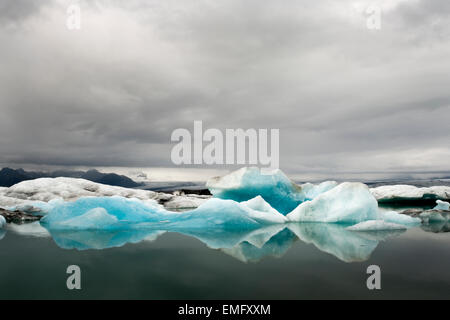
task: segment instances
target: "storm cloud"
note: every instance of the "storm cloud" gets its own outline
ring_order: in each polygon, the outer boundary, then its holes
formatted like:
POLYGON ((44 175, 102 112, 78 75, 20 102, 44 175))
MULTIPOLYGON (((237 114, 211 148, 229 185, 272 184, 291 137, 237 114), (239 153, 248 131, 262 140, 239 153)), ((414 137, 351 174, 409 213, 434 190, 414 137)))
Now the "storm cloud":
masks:
POLYGON ((0 5, 0 163, 102 166, 173 166, 170 157, 172 131, 177 128, 192 128, 194 120, 202 120, 206 128, 280 128, 280 167, 288 172, 383 171, 449 171, 450 142, 450 6, 448 0, 358 1, 307 0, 265 1, 253 0, 133 1, 49 1, 3 0, 0 5), (67 6, 72 3, 80 4, 82 30, 67 30, 67 6), (367 6, 374 3, 382 8, 380 31, 366 28, 367 6))

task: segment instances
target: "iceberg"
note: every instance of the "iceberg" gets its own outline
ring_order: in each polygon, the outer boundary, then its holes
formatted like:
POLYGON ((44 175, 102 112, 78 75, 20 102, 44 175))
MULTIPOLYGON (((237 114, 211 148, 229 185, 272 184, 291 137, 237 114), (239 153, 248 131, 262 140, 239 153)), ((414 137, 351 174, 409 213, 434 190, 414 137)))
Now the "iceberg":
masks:
POLYGON ((206 228, 218 228, 248 230, 271 224, 286 222, 286 217, 274 209, 260 197, 240 203, 231 200, 211 199, 193 210, 180 213, 168 211, 156 202, 152 200, 145 201, 114 196, 115 197, 85 197, 72 202, 55 202, 45 217, 41 220, 41 224, 50 229, 62 230, 66 229, 99 230, 109 230, 124 229, 132 227, 164 226, 164 228, 173 230, 185 228, 193 229, 206 228))
POLYGON ((287 215, 288 220, 298 222, 313 222, 342 223, 353 224, 368 220, 376 220, 378 217, 378 205, 376 200, 370 192, 367 186, 361 183, 353 183, 347 182, 339 185, 326 192, 319 195, 313 200, 304 202, 287 215))
POLYGON ((12 211, 17 210, 30 213, 46 214, 53 206, 52 201, 66 202, 73 201, 83 197, 108 197, 117 196, 125 198, 136 199, 144 201, 153 200, 163 204, 168 208, 173 209, 195 208, 206 201, 208 197, 196 195, 187 195, 181 196, 145 190, 127 188, 105 185, 82 179, 74 178, 59 177, 57 178, 41 178, 33 180, 29 180, 21 182, 8 188, 0 188, 0 206, 12 211))
POLYGON ((445 202, 440 200, 437 200, 436 203, 437 203, 436 207, 433 208, 433 210, 441 210, 450 211, 450 204, 449 202, 445 202))
POLYGON ((450 200, 450 187, 448 186, 417 187, 409 185, 387 185, 370 189, 371 192, 379 202, 396 202, 415 201, 438 200, 436 199, 445 200, 450 200))
MULTIPOLYGON (((220 178, 215 178, 207 183, 215 197, 200 200, 196 209, 181 212, 169 211, 167 207, 160 204, 157 198, 148 199, 153 194, 136 194, 131 191, 121 196, 95 196, 79 197, 72 201, 65 201, 59 197, 48 202, 37 201, 28 205, 35 207, 48 214, 40 221, 45 227, 58 230, 76 229, 81 230, 122 230, 128 228, 159 228, 163 230, 190 230, 197 229, 252 230, 265 226, 290 222, 321 222, 326 223, 355 224, 369 220, 377 220, 404 225, 415 225, 421 220, 392 212, 378 212, 378 203, 365 184, 345 182, 338 185, 334 182, 325 182, 318 185, 306 184, 299 186, 290 181, 279 169, 270 175, 262 174, 258 168, 244 168, 220 178), (291 211, 287 211, 291 206, 295 206, 291 211), (136 195, 140 198, 132 198, 136 195)), ((79 183, 88 183, 91 188, 92 182, 76 181, 75 187, 77 195, 81 193, 79 183)), ((173 207, 183 207, 185 198, 179 198, 171 201, 178 204, 173 207)), ((64 195, 68 199, 72 199, 73 193, 64 195)))
POLYGON ((274 208, 279 212, 285 215, 290 212, 302 202, 313 199, 316 196, 335 187, 337 183, 332 181, 323 183, 319 185, 306 184, 302 186, 297 185, 292 181, 279 169, 275 170, 269 174, 265 173, 263 174, 259 168, 255 167, 245 167, 240 169, 222 177, 216 177, 208 180, 206 185, 215 198, 228 199, 240 202, 249 200, 259 195, 274 208))

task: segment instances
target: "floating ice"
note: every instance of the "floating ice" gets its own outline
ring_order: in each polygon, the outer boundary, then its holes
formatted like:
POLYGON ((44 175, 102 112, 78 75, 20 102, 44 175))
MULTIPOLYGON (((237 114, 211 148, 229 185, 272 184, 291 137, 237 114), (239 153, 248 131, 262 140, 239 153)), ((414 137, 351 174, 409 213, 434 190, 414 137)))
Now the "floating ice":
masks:
POLYGON ((160 221, 159 214, 165 211, 154 201, 144 201, 115 196, 113 197, 84 197, 72 202, 56 202, 45 217, 40 221, 44 226, 55 229, 84 229, 89 230, 100 229, 119 229, 133 224, 152 221, 156 222, 160 221))
POLYGON ((178 196, 150 191, 105 185, 82 179, 61 177, 56 178, 43 178, 21 182, 8 188, 0 188, 0 207, 12 210, 19 210, 27 212, 32 212, 39 211, 39 214, 44 214, 50 210, 53 206, 46 205, 51 201, 74 201, 82 197, 105 197, 118 196, 126 198, 133 198, 143 200, 153 200, 163 202, 169 209, 195 208, 208 199, 204 196, 192 195, 178 196))
POLYGON ((321 194, 311 201, 304 202, 286 216, 290 221, 303 222, 316 222, 339 223, 358 223, 362 221, 378 219, 378 206, 377 202, 370 192, 367 186, 361 183, 353 183, 347 182, 341 184, 326 192, 321 194))
POLYGON ((421 188, 409 185, 388 185, 386 186, 381 186, 374 188, 370 189, 372 193, 378 201, 383 202, 388 202, 405 201, 416 200, 437 199, 446 200, 450 198, 450 186, 441 186, 423 187, 421 188))
POLYGON ((347 230, 354 231, 364 231, 395 230, 402 230, 407 229, 407 227, 403 225, 388 222, 381 220, 368 220, 346 228, 347 230))
POLYGON ((218 228, 248 230, 271 224, 286 222, 286 218, 275 210, 260 197, 255 198, 245 202, 239 203, 231 200, 211 199, 194 210, 178 213, 168 211, 154 201, 143 201, 136 199, 130 199, 114 196, 116 197, 91 197, 81 198, 73 202, 55 203, 53 208, 49 212, 40 222, 48 228, 62 230, 72 229, 95 230, 109 230, 124 229, 132 227, 147 227, 151 224, 154 227, 158 225, 173 229, 184 228, 196 229, 201 228, 218 228))
POLYGON ((436 203, 437 203, 436 207, 433 208, 433 210, 444 210, 449 211, 450 209, 450 204, 449 202, 445 202, 440 200, 437 200, 436 203))
POLYGON ((210 179, 206 185, 215 198, 228 199, 240 202, 245 201, 260 196, 274 208, 282 214, 287 214, 304 201, 312 199, 318 195, 335 187, 337 182, 327 182, 317 185, 307 184, 300 186, 291 181, 281 170, 275 170, 270 174, 265 174, 261 173, 260 169, 255 167, 249 168, 245 167, 241 169, 224 176, 210 179))

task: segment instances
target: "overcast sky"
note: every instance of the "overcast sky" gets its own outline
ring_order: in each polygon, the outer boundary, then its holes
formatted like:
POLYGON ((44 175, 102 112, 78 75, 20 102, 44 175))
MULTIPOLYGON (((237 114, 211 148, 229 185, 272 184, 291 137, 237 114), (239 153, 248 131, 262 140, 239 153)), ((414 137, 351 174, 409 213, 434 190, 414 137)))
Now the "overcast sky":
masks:
POLYGON ((450 171, 450 0, 337 1, 333 0, 189 0, 74 1, 0 0, 0 163, 17 165, 28 164, 103 166, 173 166, 170 157, 172 131, 177 128, 192 128, 194 120, 203 120, 204 126, 212 128, 280 128, 280 165, 285 172, 388 171, 450 171), (70 3, 80 3, 82 30, 71 31, 66 28, 67 8, 70 3), (382 6, 381 30, 368 30, 365 10, 370 3, 382 6))

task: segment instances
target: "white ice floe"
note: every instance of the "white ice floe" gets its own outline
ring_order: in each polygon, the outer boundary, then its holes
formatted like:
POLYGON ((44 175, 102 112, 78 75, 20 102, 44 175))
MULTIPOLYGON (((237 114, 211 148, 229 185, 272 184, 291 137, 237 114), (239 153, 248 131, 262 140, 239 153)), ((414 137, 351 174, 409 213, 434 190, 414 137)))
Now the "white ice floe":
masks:
POLYGON ((382 220, 367 220, 369 221, 364 221, 352 226, 346 228, 347 230, 354 231, 375 231, 396 230, 402 230, 407 229, 407 227, 403 225, 384 221, 382 220))
POLYGON ((133 198, 146 201, 151 200, 159 201, 167 204, 167 207, 175 209, 182 208, 195 208, 206 200, 200 196, 193 195, 177 196, 171 194, 159 193, 152 191, 112 186, 97 183, 82 179, 60 177, 56 178, 43 178, 32 180, 24 181, 8 188, 0 188, 0 207, 12 209, 17 209, 25 211, 32 211, 33 206, 45 211, 50 201, 74 201, 82 197, 101 197, 118 196, 126 198, 133 198))
POLYGON ((450 203, 448 202, 443 201, 439 200, 437 200, 436 203, 437 203, 436 207, 433 208, 433 210, 444 210, 449 211, 450 209, 450 203))
POLYGON ((381 186, 374 188, 369 189, 378 201, 386 201, 400 199, 414 200, 418 200, 426 198, 434 198, 439 199, 446 200, 450 199, 450 187, 448 186, 417 187, 409 185, 389 185, 385 186, 381 186))

